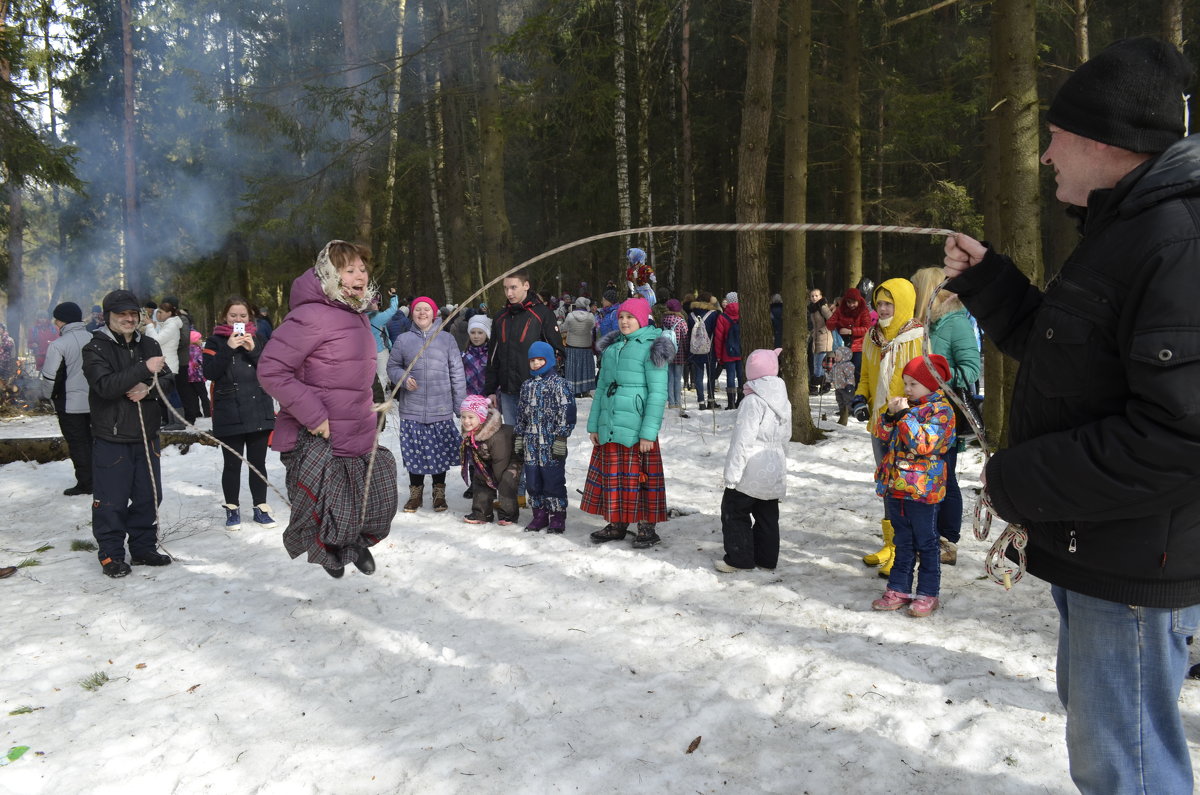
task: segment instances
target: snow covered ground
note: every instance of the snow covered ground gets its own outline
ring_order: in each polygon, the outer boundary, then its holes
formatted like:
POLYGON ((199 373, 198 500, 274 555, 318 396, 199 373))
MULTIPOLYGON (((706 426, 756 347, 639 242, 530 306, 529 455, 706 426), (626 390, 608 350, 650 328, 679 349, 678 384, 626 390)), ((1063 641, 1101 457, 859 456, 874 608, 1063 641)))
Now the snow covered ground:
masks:
MULTIPOLYGON (((565 537, 461 523, 468 506, 455 474, 448 513, 400 514, 375 554, 380 570, 368 578, 351 569, 340 582, 284 552, 278 531, 224 531, 216 448, 164 452, 163 539, 176 564, 111 581, 101 575, 94 552, 70 551, 71 540, 91 538, 89 501, 60 495, 73 482, 68 462, 0 467, 1 564, 33 557, 41 562, 0 583, 7 636, 0 686, 4 748, 29 746, 28 754, 0 769, 0 793, 557 793, 561 792, 930 793, 1071 792, 1054 674, 1056 616, 1045 584, 1028 577, 1008 593, 982 577, 983 546, 965 530, 958 566, 943 568, 943 609, 924 620, 869 610, 885 583, 857 559, 876 544, 880 507, 872 492, 869 438, 859 422, 846 429, 825 421, 830 437, 813 448, 792 444, 780 567, 774 572, 718 574, 720 473, 734 412, 694 412, 689 420, 669 415, 662 434, 669 504, 688 513, 660 527, 661 546, 637 552, 622 542, 596 547, 586 537, 603 523, 572 508, 565 537), (108 681, 91 691, 80 682, 99 673, 108 681)), ((583 427, 590 401, 583 399, 568 462, 568 481, 576 507, 590 451, 583 427)), ((0 422, 0 436, 54 434, 54 418, 0 422)), ((1200 737, 1200 702, 1189 684, 1182 702, 1190 736, 1200 737)), ((964 490, 978 485, 979 454, 959 459, 964 490)), ((282 489, 283 469, 272 454, 267 475, 282 489)), ((383 441, 398 448, 392 428, 383 441)))

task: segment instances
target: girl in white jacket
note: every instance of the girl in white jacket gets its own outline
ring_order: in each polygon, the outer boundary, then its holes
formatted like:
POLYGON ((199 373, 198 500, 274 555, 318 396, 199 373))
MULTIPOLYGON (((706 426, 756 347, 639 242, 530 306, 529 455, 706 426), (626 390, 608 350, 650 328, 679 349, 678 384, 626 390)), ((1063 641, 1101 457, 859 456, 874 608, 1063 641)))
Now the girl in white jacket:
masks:
POLYGON ((759 349, 752 352, 746 361, 745 397, 740 406, 724 467, 724 492, 721 509, 725 556, 714 561, 716 569, 723 572, 735 572, 754 568, 775 569, 779 551, 779 499, 786 496, 786 447, 791 438, 792 409, 784 383, 778 376, 778 357, 782 349, 773 350, 759 349))

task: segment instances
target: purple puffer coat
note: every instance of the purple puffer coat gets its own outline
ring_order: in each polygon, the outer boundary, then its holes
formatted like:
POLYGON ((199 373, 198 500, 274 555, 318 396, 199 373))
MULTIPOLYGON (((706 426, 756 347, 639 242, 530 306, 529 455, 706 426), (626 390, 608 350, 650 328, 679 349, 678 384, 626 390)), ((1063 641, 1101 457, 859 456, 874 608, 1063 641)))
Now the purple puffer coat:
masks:
POLYGON ((399 334, 393 344, 387 367, 389 379, 394 383, 399 383, 406 367, 416 358, 416 363, 408 375, 417 383, 417 390, 409 391, 402 384, 397 393, 396 399, 400 418, 425 424, 454 419, 462 402, 467 396, 461 353, 453 336, 447 331, 439 333, 417 360, 417 355, 428 338, 439 328, 441 321, 437 319, 427 332, 420 331, 415 324, 406 332, 399 334))
POLYGON ((280 403, 272 444, 274 451, 287 452, 294 448, 301 428, 315 428, 328 418, 333 456, 352 457, 369 454, 375 441, 376 416, 372 411, 372 389, 376 368, 376 345, 366 316, 343 303, 330 300, 323 290, 314 269, 310 269, 294 280, 290 295, 290 311, 282 323, 274 330, 259 359, 258 376, 263 389, 280 403))

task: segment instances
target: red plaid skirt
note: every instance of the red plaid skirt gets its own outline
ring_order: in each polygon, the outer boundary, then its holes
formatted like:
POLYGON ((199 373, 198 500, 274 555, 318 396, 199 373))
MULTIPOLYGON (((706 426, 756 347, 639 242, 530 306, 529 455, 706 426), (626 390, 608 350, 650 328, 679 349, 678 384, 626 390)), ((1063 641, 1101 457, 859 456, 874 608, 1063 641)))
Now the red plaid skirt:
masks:
POLYGON ((622 523, 647 522, 658 523, 667 521, 664 472, 658 441, 648 453, 640 453, 636 444, 631 448, 612 442, 594 447, 580 508, 585 512, 602 516, 609 522, 622 523))

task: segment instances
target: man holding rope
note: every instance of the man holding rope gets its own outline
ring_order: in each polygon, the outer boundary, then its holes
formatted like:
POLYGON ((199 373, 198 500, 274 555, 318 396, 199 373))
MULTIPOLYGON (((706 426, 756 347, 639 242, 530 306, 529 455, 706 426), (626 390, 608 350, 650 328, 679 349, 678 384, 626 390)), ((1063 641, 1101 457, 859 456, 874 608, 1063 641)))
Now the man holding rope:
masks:
POLYGON ((102 306, 105 325, 94 332, 91 340, 83 349, 83 371, 89 385, 89 403, 93 441, 93 492, 92 523, 104 575, 115 578, 127 576, 132 570, 125 560, 125 539, 128 534, 131 563, 135 565, 163 566, 171 563, 171 558, 157 551, 157 506, 162 499, 159 434, 163 409, 158 391, 152 387, 156 373, 164 393, 171 391, 171 376, 157 340, 138 332, 141 304, 131 292, 117 289, 104 297, 102 306))
POLYGON ((1056 685, 1067 716, 1067 743, 1072 779, 1084 793, 1191 793, 1194 778, 1177 700, 1188 665, 1188 643, 1200 621, 1200 319, 1200 140, 1185 137, 1185 94, 1193 69, 1174 47, 1150 37, 1119 41, 1074 71, 1046 112, 1051 141, 1040 162, 1055 169, 1057 197, 1081 217, 1083 238, 1058 275, 1041 292, 1006 258, 963 234, 946 242, 945 272, 950 284, 1001 351, 1019 360, 1009 426, 1009 447, 994 454, 984 472, 986 494, 999 516, 1028 530, 1028 571, 1049 582, 1060 617, 1056 685))

